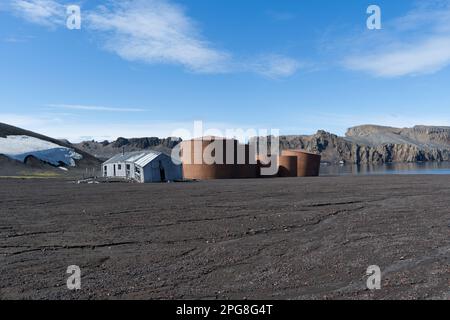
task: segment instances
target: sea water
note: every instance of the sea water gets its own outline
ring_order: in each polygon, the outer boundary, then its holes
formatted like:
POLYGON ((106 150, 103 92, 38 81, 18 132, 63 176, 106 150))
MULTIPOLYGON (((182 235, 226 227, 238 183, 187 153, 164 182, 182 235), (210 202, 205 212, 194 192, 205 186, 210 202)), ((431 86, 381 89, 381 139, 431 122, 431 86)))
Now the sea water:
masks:
POLYGON ((380 165, 321 165, 320 172, 320 176, 335 175, 376 175, 411 174, 420 174, 443 175, 447 174, 450 175, 450 162, 423 162, 419 163, 392 163, 380 165))

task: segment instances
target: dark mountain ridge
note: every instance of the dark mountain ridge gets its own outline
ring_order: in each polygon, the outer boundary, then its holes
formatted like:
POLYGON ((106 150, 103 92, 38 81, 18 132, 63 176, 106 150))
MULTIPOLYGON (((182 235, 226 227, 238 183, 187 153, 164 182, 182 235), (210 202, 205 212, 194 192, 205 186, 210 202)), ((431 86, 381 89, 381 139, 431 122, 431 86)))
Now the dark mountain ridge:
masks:
POLYGON ((450 161, 450 127, 424 126, 416 126, 412 128, 397 128, 369 125, 349 128, 344 138, 321 130, 310 136, 280 136, 280 149, 303 149, 307 151, 321 154, 323 162, 336 163, 344 162, 355 164, 378 164, 394 162, 448 161, 450 161))
POLYGON ((101 142, 91 141, 87 141, 76 144, 74 146, 93 155, 98 158, 104 160, 124 151, 129 152, 144 150, 152 150, 170 153, 171 149, 181 142, 181 138, 169 138, 161 139, 156 137, 138 138, 133 138, 129 139, 121 137, 112 142, 105 141, 101 142))

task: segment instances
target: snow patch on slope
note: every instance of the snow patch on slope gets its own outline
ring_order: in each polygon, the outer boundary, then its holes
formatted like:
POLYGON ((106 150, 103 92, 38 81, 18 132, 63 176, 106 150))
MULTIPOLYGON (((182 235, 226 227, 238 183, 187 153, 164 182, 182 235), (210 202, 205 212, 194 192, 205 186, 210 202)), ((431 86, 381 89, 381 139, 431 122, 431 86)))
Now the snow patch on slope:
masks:
POLYGON ((57 166, 62 163, 71 166, 75 166, 75 160, 81 160, 82 156, 71 149, 44 140, 24 135, 12 135, 5 138, 0 138, 0 154, 4 154, 6 156, 19 161, 24 162, 29 155, 51 164, 57 166))

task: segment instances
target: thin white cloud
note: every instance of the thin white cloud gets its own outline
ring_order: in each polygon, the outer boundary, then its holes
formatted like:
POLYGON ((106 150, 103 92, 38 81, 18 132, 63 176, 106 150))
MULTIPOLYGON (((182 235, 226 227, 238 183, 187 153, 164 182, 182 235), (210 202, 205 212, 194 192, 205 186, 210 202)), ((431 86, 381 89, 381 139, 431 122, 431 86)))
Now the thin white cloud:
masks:
POLYGON ((286 56, 273 54, 263 55, 257 58, 256 58, 254 62, 248 63, 247 67, 252 71, 269 78, 273 78, 275 79, 288 77, 294 75, 300 69, 301 65, 298 61, 292 58, 286 56))
POLYGON ((9 113, 0 113, 0 122, 19 127, 26 129, 30 127, 37 127, 44 126, 50 123, 57 124, 61 124, 63 120, 60 116, 40 115, 39 116, 33 115, 29 115, 9 113))
POLYGON ((10 43, 25 43, 29 41, 34 38, 31 36, 21 36, 11 35, 13 36, 8 36, 2 39, 3 42, 10 43))
POLYGON ((399 49, 376 54, 369 55, 362 57, 352 57, 346 60, 346 65, 349 69, 364 71, 376 76, 383 77, 396 77, 409 75, 432 74, 446 67, 450 64, 450 37, 434 37, 421 43, 417 43, 403 46, 399 49))
POLYGON ((183 65, 188 69, 195 72, 214 73, 226 71, 230 56, 225 52, 214 48, 210 43, 203 39, 192 20, 188 17, 180 6, 163 0, 127 0, 123 1, 112 1, 112 7, 100 7, 95 11, 90 12, 87 16, 87 21, 89 28, 105 33, 105 47, 126 60, 135 61, 142 61, 148 63, 163 63, 183 65))
POLYGON ((79 110, 84 111, 96 111, 117 112, 145 112, 146 110, 147 109, 135 108, 118 108, 110 107, 98 106, 82 105, 60 104, 50 104, 46 107, 61 109, 79 110))
POLYGON ((29 22, 45 26, 52 27, 63 24, 65 20, 65 15, 66 11, 65 7, 56 1, 50 0, 11 0, 10 7, 12 12, 29 22))
POLYGON ((298 71, 300 65, 295 59, 280 55, 266 55, 251 59, 251 62, 244 63, 239 61, 228 52, 214 48, 211 44, 202 38, 194 21, 188 17, 181 7, 166 0, 132 0, 114 1, 112 8, 101 7, 87 16, 89 28, 106 33, 105 47, 125 59, 132 61, 140 61, 150 63, 163 63, 184 65, 190 71, 202 73, 253 72, 269 78, 278 78, 291 76, 298 71))
MULTIPOLYGON (((246 58, 242 57, 238 58, 225 50, 218 49, 203 37, 196 22, 187 15, 184 8, 168 0, 110 0, 105 4, 89 10, 83 9, 83 28, 92 32, 101 42, 104 48, 126 60, 154 64, 170 64, 183 66, 190 71, 198 73, 236 73, 249 72, 256 73, 268 78, 279 78, 291 76, 298 71, 300 64, 293 58, 275 54, 246 58)), ((29 22, 45 26, 52 27, 65 24, 65 6, 54 0, 11 0, 10 11, 29 22)))
POLYGON ((429 74, 437 72, 450 65, 450 27, 448 23, 450 16, 450 1, 433 1, 426 5, 420 4, 404 16, 385 23, 382 31, 366 31, 363 36, 367 36, 367 40, 355 39, 354 44, 356 53, 351 54, 345 58, 343 62, 344 66, 352 70, 365 72, 377 77, 396 77, 429 74))

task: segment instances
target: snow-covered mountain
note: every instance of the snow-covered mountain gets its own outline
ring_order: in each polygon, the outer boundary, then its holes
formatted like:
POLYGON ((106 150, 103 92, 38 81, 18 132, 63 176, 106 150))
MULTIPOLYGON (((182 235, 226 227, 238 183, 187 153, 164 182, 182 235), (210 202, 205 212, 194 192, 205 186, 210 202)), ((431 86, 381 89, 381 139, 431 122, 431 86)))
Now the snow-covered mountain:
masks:
POLYGON ((62 172, 57 167, 71 171, 99 170, 101 161, 66 141, 62 141, 33 132, 9 125, 0 123, 0 175, 5 174, 19 174, 26 171, 45 170, 55 170, 62 172))
POLYGON ((70 148, 64 147, 48 141, 25 135, 8 135, 6 138, 0 137, 0 153, 10 158, 23 162, 29 157, 32 156, 40 160, 55 166, 64 165, 74 167, 76 166, 75 160, 80 160, 84 157, 70 148))

